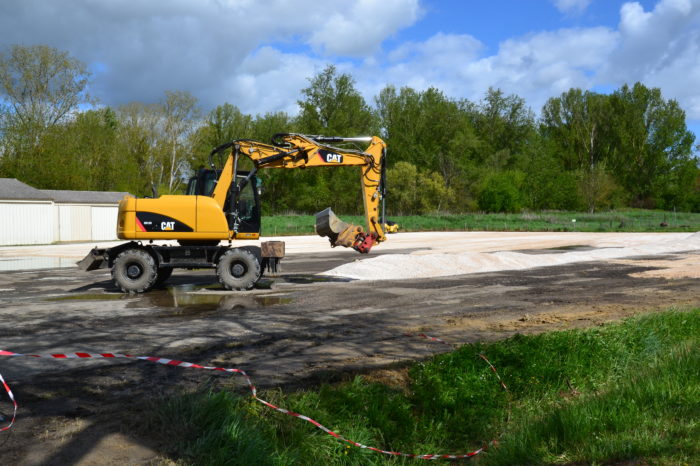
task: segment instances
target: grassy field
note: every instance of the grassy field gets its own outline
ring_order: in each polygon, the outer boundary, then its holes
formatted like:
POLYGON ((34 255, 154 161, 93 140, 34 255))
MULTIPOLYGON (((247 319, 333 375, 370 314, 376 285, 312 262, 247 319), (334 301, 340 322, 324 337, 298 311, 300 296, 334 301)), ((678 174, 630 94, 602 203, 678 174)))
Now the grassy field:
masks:
MULTIPOLYGON (((626 210, 590 214, 579 212, 551 212, 508 214, 476 214, 405 216, 387 217, 399 224, 402 231, 565 231, 598 232, 692 232, 700 230, 700 213, 680 213, 645 210, 626 210)), ((285 215, 263 217, 262 232, 265 236, 314 234, 314 215, 285 215)), ((364 218, 360 216, 340 216, 344 221, 364 225, 364 218)))
MULTIPOLYGON (((500 342, 465 345, 452 352, 408 367, 408 382, 399 386, 389 386, 358 376, 348 382, 290 393, 271 390, 261 393, 263 399, 311 417, 351 439, 372 446, 418 454, 466 452, 497 439, 498 444, 480 456, 479 464, 603 464, 631 461, 635 464, 700 464, 700 309, 685 312, 671 311, 644 316, 593 329, 555 332, 532 336, 517 336, 500 342), (505 392, 479 354, 487 355, 510 390, 505 392)), ((416 460, 389 457, 341 443, 308 423, 268 409, 245 395, 239 380, 230 380, 230 391, 196 393, 168 400, 157 408, 147 428, 168 432, 173 455, 190 464, 327 464, 331 465, 416 464, 416 460)))

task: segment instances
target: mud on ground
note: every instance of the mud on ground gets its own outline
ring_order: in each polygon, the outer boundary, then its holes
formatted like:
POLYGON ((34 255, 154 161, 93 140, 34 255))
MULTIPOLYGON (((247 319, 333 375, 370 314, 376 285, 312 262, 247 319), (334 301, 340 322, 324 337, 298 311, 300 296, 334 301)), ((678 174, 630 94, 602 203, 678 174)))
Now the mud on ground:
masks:
MULTIPOLYGON (((73 269, 4 273, 0 277, 0 348, 21 352, 107 351, 166 357, 209 365, 242 368, 250 373, 256 385, 291 390, 363 374, 392 385, 405 383, 405 365, 450 348, 404 334, 424 332, 455 344, 503 338, 515 334, 592 326, 638 313, 700 306, 700 284, 695 274, 700 251, 504 272, 414 280, 380 281, 348 281, 313 275, 356 258, 343 252, 287 257, 283 273, 250 292, 233 294, 220 290, 211 271, 176 272, 167 287, 141 296, 122 295, 113 288, 107 273, 83 274, 73 269)), ((31 360, 21 358, 0 360, 0 371, 11 385, 21 407, 13 430, 0 434, 4 463, 13 464, 161 464, 169 461, 160 433, 150 432, 142 412, 152 407, 151 401, 170 394, 206 388, 223 388, 246 394, 245 384, 237 377, 138 362, 31 360)), ((5 417, 11 414, 11 406, 4 397, 0 409, 5 417)))

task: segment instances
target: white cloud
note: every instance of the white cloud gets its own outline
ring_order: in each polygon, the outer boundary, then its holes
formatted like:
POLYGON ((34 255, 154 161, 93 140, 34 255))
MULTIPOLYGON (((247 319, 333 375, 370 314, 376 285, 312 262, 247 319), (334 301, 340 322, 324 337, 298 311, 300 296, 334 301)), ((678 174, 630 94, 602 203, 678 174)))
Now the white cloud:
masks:
POLYGON ((700 0, 660 0, 652 11, 647 11, 637 2, 624 3, 620 11, 620 45, 610 57, 606 66, 601 69, 598 79, 603 82, 620 83, 631 83, 639 81, 651 86, 660 87, 666 96, 678 99, 693 119, 700 119, 700 88, 694 84, 700 82, 700 0))
POLYGON ((435 87, 454 97, 461 97, 477 100, 481 98, 489 87, 498 87, 509 93, 516 93, 526 98, 529 104, 538 111, 548 97, 559 94, 572 87, 589 87, 594 84, 592 77, 596 69, 603 65, 618 41, 618 33, 607 28, 571 29, 533 34, 517 39, 510 39, 501 43, 497 54, 484 57, 478 55, 485 48, 476 38, 466 35, 450 35, 439 33, 422 43, 407 43, 390 52, 386 60, 389 64, 385 69, 361 68, 355 72, 366 96, 373 96, 388 82, 400 87, 405 85, 423 90, 429 87, 435 87))
POLYGON ((348 2, 349 8, 329 12, 317 21, 317 26, 311 35, 310 42, 320 52, 332 55, 357 56, 365 56, 376 52, 384 39, 416 21, 420 13, 417 0, 359 0, 354 2, 348 2))
MULTIPOLYGON (((424 41, 405 42, 385 51, 387 40, 422 16, 419 0, 328 0, 321 2, 310 0, 152 0, 144 3, 131 0, 4 0, 0 2, 0 44, 47 44, 62 49, 90 64, 96 74, 92 91, 108 105, 136 100, 147 102, 161 99, 165 90, 188 90, 198 97, 205 108, 228 101, 250 114, 281 110, 295 113, 300 90, 308 85, 308 79, 333 61, 341 72, 351 73, 368 102, 387 84, 424 89, 435 86, 451 96, 479 100, 490 85, 521 96, 537 111, 546 100, 574 86, 589 89, 598 86, 614 87, 638 81, 662 88, 665 96, 678 99, 691 118, 700 119, 700 0, 661 0, 648 12, 637 2, 627 2, 621 8, 618 28, 596 27, 542 31, 503 40, 495 54, 485 55, 486 46, 472 35, 437 32, 424 41)), ((591 0, 551 0, 565 14, 585 11, 591 0)))
POLYGON ((344 0, 328 0, 321 2, 310 0, 271 0, 263 2, 251 0, 151 0, 144 2, 129 0, 71 0, 46 2, 42 0, 3 0, 0 4, 0 47, 12 44, 47 44, 70 53, 90 65, 97 72, 92 91, 106 104, 116 104, 134 100, 153 101, 162 97, 165 90, 189 90, 207 107, 228 100, 247 111, 271 111, 289 108, 290 95, 295 102, 300 88, 282 98, 280 90, 307 83, 305 78, 314 73, 317 60, 304 50, 310 48, 323 55, 363 56, 378 51, 384 40, 417 20, 421 12, 417 0, 361 0, 350 4, 344 0), (250 99, 251 89, 246 84, 256 80, 258 104, 250 99), (291 47, 296 52, 282 56, 278 50, 291 47), (269 44, 278 44, 276 56, 269 44), (248 108, 232 99, 240 99, 248 108), (262 102, 271 107, 261 107, 262 102))
MULTIPOLYGON (((490 85, 522 96, 537 112, 549 97, 556 96, 572 87, 591 89, 597 86, 616 88, 626 83, 642 82, 649 86, 660 87, 665 97, 677 99, 691 120, 700 120, 700 62, 700 0, 660 0, 652 11, 646 11, 636 2, 625 3, 620 10, 620 22, 617 29, 603 27, 570 29, 537 33, 509 39, 501 43, 497 52, 489 56, 478 56, 483 50, 478 40, 470 36, 437 34, 425 42, 404 44, 389 54, 382 79, 398 86, 406 85, 422 89, 434 86, 453 96, 480 99, 490 85)), ((374 95, 382 87, 371 78, 364 78, 359 80, 368 96, 374 95)), ((357 76, 371 75, 368 69, 358 69, 357 76)))
POLYGON ((560 12, 567 14, 579 14, 586 10, 590 4, 592 0, 553 0, 556 7, 560 12))

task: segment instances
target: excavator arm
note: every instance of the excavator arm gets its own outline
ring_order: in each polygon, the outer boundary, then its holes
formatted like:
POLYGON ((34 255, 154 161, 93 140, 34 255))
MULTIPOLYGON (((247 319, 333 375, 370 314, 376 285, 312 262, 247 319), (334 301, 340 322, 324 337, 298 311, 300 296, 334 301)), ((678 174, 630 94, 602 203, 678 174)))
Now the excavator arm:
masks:
MULTIPOLYGON (((292 133, 276 134, 271 145, 251 140, 241 139, 220 146, 212 151, 212 156, 231 148, 231 152, 225 163, 212 197, 223 210, 228 196, 233 196, 228 205, 236 205, 235 195, 242 190, 245 178, 233 185, 240 158, 247 157, 253 162, 255 168, 249 177, 254 175, 257 170, 264 168, 277 168, 292 169, 314 167, 359 166, 367 232, 360 226, 345 223, 339 220, 329 208, 316 215, 316 230, 319 235, 328 237, 332 246, 352 247, 362 253, 368 252, 374 244, 386 240, 383 224, 383 201, 385 194, 385 168, 386 144, 379 137, 366 137, 352 138, 317 136, 292 133), (340 143, 369 143, 364 150, 343 148, 332 145, 340 143)), ((235 212, 229 213, 235 216, 235 212)))

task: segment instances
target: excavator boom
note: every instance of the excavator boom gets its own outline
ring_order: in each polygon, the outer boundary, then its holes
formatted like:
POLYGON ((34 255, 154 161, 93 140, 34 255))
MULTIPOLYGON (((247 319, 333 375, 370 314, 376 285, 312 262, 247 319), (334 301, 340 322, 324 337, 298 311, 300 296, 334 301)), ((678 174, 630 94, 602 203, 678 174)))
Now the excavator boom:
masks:
POLYGON ((386 144, 379 137, 334 137, 288 133, 281 133, 274 136, 272 145, 250 140, 239 140, 228 143, 214 150, 212 154, 232 147, 232 156, 228 157, 217 186, 212 196, 219 205, 223 206, 240 157, 244 156, 252 160, 257 170, 264 168, 280 168, 289 169, 317 167, 360 166, 360 175, 367 233, 359 226, 346 224, 339 222, 331 210, 327 209, 316 215, 316 230, 319 235, 328 237, 332 246, 352 247, 362 253, 368 252, 373 244, 386 240, 380 208, 385 195, 384 177, 386 149, 386 144), (369 143, 365 150, 341 148, 333 145, 339 143, 369 143), (342 224, 344 229, 338 231, 342 224))

